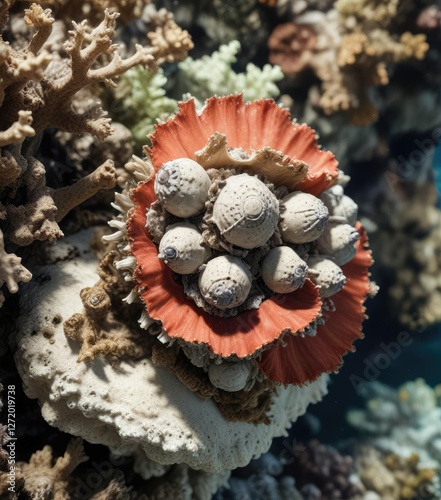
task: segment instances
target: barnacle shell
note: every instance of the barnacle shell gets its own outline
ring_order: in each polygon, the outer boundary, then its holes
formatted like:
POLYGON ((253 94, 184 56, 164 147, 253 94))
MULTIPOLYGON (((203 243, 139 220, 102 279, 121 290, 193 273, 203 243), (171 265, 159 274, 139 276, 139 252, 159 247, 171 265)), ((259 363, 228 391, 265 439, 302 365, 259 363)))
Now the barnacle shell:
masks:
POLYGON ((317 240, 322 233, 328 220, 329 215, 328 210, 322 201, 311 194, 296 191, 287 195, 281 200, 281 204, 284 208, 281 214, 281 221, 279 226, 283 239, 288 242, 298 244, 311 242, 317 240))
POLYGON ((214 362, 210 363, 208 370, 208 375, 211 382, 214 386, 228 392, 233 392, 241 390, 246 386, 251 370, 251 364, 248 360, 244 360, 237 362, 223 362, 219 364, 214 362))
POLYGON ((355 225, 357 219, 358 209, 358 205, 348 196, 344 194, 344 190, 342 186, 337 184, 321 193, 319 197, 328 209, 331 215, 336 216, 344 217, 351 226, 355 225))
POLYGON ((328 298, 341 290, 346 282, 346 278, 343 273, 342 269, 332 260, 328 256, 318 255, 311 255, 308 260, 308 264, 310 272, 310 279, 320 288, 319 293, 322 298, 328 298))
POLYGON ((279 215, 279 206, 277 198, 257 177, 246 174, 241 174, 228 178, 213 206, 213 212, 212 219, 219 229, 223 237, 230 243, 242 248, 250 249, 262 246, 267 242, 274 232, 277 226, 279 215))
POLYGON ((303 285, 307 276, 308 266, 293 249, 287 246, 280 246, 271 249, 262 262, 262 278, 268 288, 277 293, 290 293, 303 285))
POLYGON ((228 255, 222 255, 209 261, 199 277, 199 288, 205 300, 210 304, 220 309, 228 309, 239 306, 246 300, 251 288, 252 276, 246 264, 239 258, 228 255))
POLYGON ((205 260, 209 258, 211 251, 202 245, 203 240, 201 234, 193 224, 182 222, 169 225, 166 232, 160 241, 158 258, 164 261, 170 269, 179 274, 190 274, 195 273, 205 260))
POLYGON ((331 255, 337 264, 341 266, 352 260, 356 253, 356 250, 354 244, 360 236, 358 231, 353 227, 348 224, 337 221, 329 221, 323 233, 317 241, 317 247, 322 254, 331 255))
POLYGON ((208 198, 208 192, 211 182, 206 170, 193 160, 186 158, 180 158, 165 163, 156 174, 154 186, 155 193, 161 203, 166 210, 176 216, 184 218, 194 216, 203 211, 206 202, 208 198))

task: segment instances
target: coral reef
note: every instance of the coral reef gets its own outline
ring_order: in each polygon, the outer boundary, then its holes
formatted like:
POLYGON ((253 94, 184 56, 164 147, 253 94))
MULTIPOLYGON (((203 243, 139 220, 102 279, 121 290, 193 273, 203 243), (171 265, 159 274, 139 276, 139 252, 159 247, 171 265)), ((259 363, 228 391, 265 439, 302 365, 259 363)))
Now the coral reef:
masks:
POLYGON ((380 2, 359 2, 348 0, 338 0, 329 12, 313 11, 303 12, 295 17, 291 24, 279 25, 269 38, 270 62, 281 65, 283 71, 287 74, 295 74, 310 68, 321 82, 320 93, 312 98, 312 102, 323 110, 325 114, 340 112, 346 112, 351 123, 359 125, 369 124, 378 118, 378 112, 369 95, 369 88, 381 85, 387 85, 389 81, 387 65, 409 59, 423 59, 429 47, 424 34, 413 34, 409 32, 395 33, 391 22, 397 14, 398 2, 392 2, 386 7, 380 2))
POLYGON ((436 476, 437 472, 436 468, 419 468, 419 457, 417 453, 412 454, 408 458, 404 458, 392 453, 383 456, 379 451, 371 447, 361 449, 356 460, 357 467, 362 481, 369 489, 379 494, 381 498, 388 498, 398 500, 425 498, 423 497, 436 498, 439 493, 438 480, 436 476))
MULTIPOLYGON (((237 60, 237 55, 240 50, 240 43, 234 39, 229 44, 220 46, 218 50, 199 59, 188 57, 178 64, 178 71, 172 81, 174 83, 173 94, 179 96, 183 94, 194 97, 201 103, 212 95, 227 95, 242 92, 245 100, 250 101, 260 98, 271 97, 276 97, 280 94, 275 82, 283 78, 283 74, 278 67, 267 64, 261 69, 252 63, 247 64, 245 73, 236 73, 231 67, 237 60)), ((116 99, 119 105, 110 107, 115 110, 110 114, 125 124, 131 129, 136 144, 139 148, 146 143, 146 137, 153 132, 156 120, 165 121, 173 115, 178 109, 178 101, 167 96, 164 88, 168 82, 164 72, 160 70, 148 73, 139 68, 134 68, 126 73, 122 78, 121 84, 114 90, 109 97, 112 101, 116 99)))
POLYGON ((110 224, 118 230, 106 240, 117 242, 123 258, 115 264, 135 286, 127 298, 128 302, 139 301, 138 293, 146 308, 140 321, 146 328, 158 321, 160 343, 172 343, 183 352, 154 349, 154 362, 174 369, 180 380, 199 395, 214 397, 224 415, 236 420, 240 414, 245 421, 261 421, 269 400, 262 395, 261 380, 301 385, 339 367, 341 355, 350 350, 353 340, 359 337, 363 310, 359 305, 369 290, 368 269, 370 258, 361 226, 356 225, 356 205, 343 193, 343 185, 334 185, 338 175, 333 155, 317 148, 312 130, 290 122, 288 114, 267 99, 245 104, 240 95, 209 99, 198 115, 193 101, 182 103, 176 117, 158 126, 151 137, 150 158, 132 163, 143 182, 119 196, 116 203, 121 215, 110 224), (276 150, 283 148, 277 137, 265 128, 267 119, 278 125, 275 130, 284 130, 284 149, 293 159, 276 150), (225 408, 226 403, 234 409, 234 399, 221 395, 224 391, 238 396, 242 402, 235 413, 225 408), (339 322, 340 334, 333 347, 331 330, 333 321, 339 322), (322 349, 321 359, 309 364, 304 362, 316 349, 322 349), (247 138, 246 130, 252 118, 255 132, 247 138), (214 387, 210 392, 206 385, 208 379, 214 387), (187 124, 192 128, 192 136, 188 135, 187 124))
POLYGON ((440 1, 316 0, 160 0, 54 0, 30 2, 0 1, 0 380, 4 388, 0 430, 0 498, 44 498, 234 500, 346 498, 360 500, 441 498, 440 389, 410 378, 424 377, 434 386, 440 379, 436 323, 441 319, 440 232, 439 150, 441 119, 440 1), (378 383, 354 385, 353 373, 366 373, 381 348, 397 369, 381 371, 381 380, 400 386, 396 390, 378 383), (364 308, 364 298, 377 290, 368 273, 381 285, 380 298, 364 308), (368 231, 376 262, 373 267, 363 226, 368 231), (6 425, 15 418, 16 442, 6 425), (11 471, 15 473, 14 491, 8 490, 11 471))
POLYGON ((365 385, 363 397, 367 400, 367 408, 363 410, 352 410, 347 415, 348 422, 364 433, 372 436, 366 440, 380 450, 386 453, 393 453, 406 460, 416 454, 419 458, 418 469, 434 469, 439 470, 441 465, 441 410, 436 390, 431 388, 421 378, 411 382, 407 382, 397 389, 392 388, 378 382, 373 382, 365 385))
MULTIPOLYGON (((158 25, 149 35, 149 46, 138 45, 135 53, 124 59, 120 57, 113 41, 118 13, 105 11, 103 21, 92 30, 85 20, 79 24, 75 23, 65 43, 50 53, 45 48, 55 22, 50 10, 33 3, 25 12, 24 22, 35 29, 33 35, 25 48, 17 48, 1 39, 2 66, 0 80, 0 105, 1 109, 0 128, 1 213, 2 261, 7 266, 1 284, 6 283, 10 292, 17 292, 16 282, 30 280, 29 272, 20 264, 20 258, 13 253, 5 252, 3 248, 29 245, 36 240, 53 242, 63 234, 58 224, 70 210, 102 189, 114 188, 116 179, 112 162, 108 160, 92 173, 73 185, 54 190, 46 186, 46 167, 33 156, 43 131, 51 126, 66 132, 79 134, 88 133, 102 140, 112 133, 109 119, 97 103, 80 114, 73 109, 78 91, 93 83, 102 82, 110 86, 116 86, 114 79, 136 65, 143 65, 149 70, 155 70, 160 63, 184 57, 191 44, 187 33, 179 29, 170 14, 164 11, 158 13, 158 25), (109 59, 100 67, 96 67, 96 60, 104 56, 109 59), (34 137, 33 141, 25 140, 34 137)), ((4 2, 1 8, 1 32, 7 32, 9 2, 4 2)))
MULTIPOLYGON (((411 328, 422 331, 430 325, 440 321, 441 285, 439 273, 441 249, 440 232, 441 212, 438 206, 439 193, 434 182, 434 174, 432 164, 434 160, 434 145, 437 143, 430 138, 413 142, 415 146, 428 143, 424 155, 420 148, 411 151, 409 158, 402 157, 388 161, 387 168, 380 182, 376 183, 375 190, 367 191, 359 201, 365 222, 373 228, 370 232, 373 250, 377 256, 377 270, 383 276, 390 280, 391 284, 388 290, 392 307, 397 308, 397 320, 411 328), (373 210, 373 200, 376 206, 373 210)), ((436 138, 436 128, 432 135, 436 138)))

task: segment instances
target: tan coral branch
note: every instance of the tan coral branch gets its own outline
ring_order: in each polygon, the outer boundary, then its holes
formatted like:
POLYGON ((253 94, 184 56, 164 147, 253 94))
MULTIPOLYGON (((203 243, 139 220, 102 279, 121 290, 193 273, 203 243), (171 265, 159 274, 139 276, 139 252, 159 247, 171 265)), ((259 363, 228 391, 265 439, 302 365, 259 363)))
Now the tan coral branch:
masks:
POLYGON ((194 47, 189 34, 186 30, 182 30, 173 20, 173 15, 165 9, 160 9, 153 18, 157 25, 155 30, 146 35, 150 41, 153 54, 157 63, 170 62, 178 61, 184 59, 187 55, 188 51, 194 47))
POLYGON ((18 117, 18 121, 14 122, 8 129, 4 131, 0 131, 0 148, 10 144, 18 144, 24 141, 25 137, 33 137, 35 134, 35 130, 31 127, 32 121, 32 115, 31 111, 26 111, 20 110, 18 117))
MULTIPOLYGON (((5 283, 10 293, 16 293, 18 290, 18 282, 29 282, 32 277, 32 275, 25 267, 21 265, 21 259, 14 254, 7 254, 4 248, 4 239, 2 231, 0 229, 0 287, 5 283)), ((4 296, 2 292, 0 292, 0 308, 4 301, 4 296)))
POLYGON ((68 212, 78 205, 92 196, 100 190, 113 188, 116 184, 116 172, 112 160, 107 160, 91 174, 81 179, 73 185, 58 189, 52 192, 52 198, 58 210, 55 219, 58 222, 62 220, 68 212))
POLYGON ((6 206, 8 231, 9 240, 19 245, 24 246, 31 244, 34 240, 45 241, 54 241, 63 234, 54 219, 57 209, 50 195, 50 191, 45 182, 45 168, 39 161, 32 157, 27 160, 27 169, 22 178, 24 186, 26 186, 27 201, 24 204, 16 206, 11 203, 6 206))
POLYGON ((28 51, 34 54, 37 54, 49 37, 52 31, 52 25, 55 20, 51 15, 51 9, 43 9, 41 6, 34 3, 30 8, 25 10, 25 15, 24 20, 27 25, 35 26, 37 30, 28 46, 28 51))

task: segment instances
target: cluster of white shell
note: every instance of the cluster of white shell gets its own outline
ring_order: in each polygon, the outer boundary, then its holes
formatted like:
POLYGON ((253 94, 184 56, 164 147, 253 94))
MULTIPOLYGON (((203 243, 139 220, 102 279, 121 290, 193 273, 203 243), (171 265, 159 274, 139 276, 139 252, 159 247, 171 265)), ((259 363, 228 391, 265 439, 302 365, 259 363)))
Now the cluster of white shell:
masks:
MULTIPOLYGON (((319 198, 299 191, 289 193, 286 189, 274 189, 255 175, 238 172, 232 176, 222 175, 222 182, 216 184, 215 175, 190 159, 183 158, 165 163, 156 175, 154 187, 165 223, 161 222, 161 213, 152 213, 150 207, 148 219, 158 237, 153 240, 159 244, 158 256, 176 274, 194 281, 206 303, 218 310, 233 314, 239 304, 248 307, 247 295, 253 295, 253 286, 258 282, 268 296, 272 293, 288 293, 302 287, 307 276, 319 287, 321 298, 326 299, 341 290, 346 280, 341 267, 355 255, 354 243, 359 236, 353 227, 357 217, 357 205, 343 193, 343 187, 338 184, 322 193, 319 198), (204 235, 204 221, 208 217, 227 244, 215 248, 204 235), (258 265, 248 265, 247 253, 256 257, 258 265), (230 253, 228 247, 238 250, 230 253)), ((214 386, 228 392, 251 389, 256 381, 263 377, 253 359, 223 359, 215 356, 202 345, 187 344, 182 341, 181 348, 192 364, 203 369, 214 386)), ((121 214, 109 223, 117 231, 104 239, 117 243, 123 258, 114 264, 124 273, 126 280, 131 281, 136 262, 127 243, 125 220, 133 206, 129 191, 116 195, 114 206, 121 214)), ((154 172, 150 162, 135 158, 126 168, 133 177, 133 188, 140 181, 148 181, 154 172)), ((158 340, 168 343, 172 341, 156 322, 144 310, 139 321, 141 327, 156 335, 159 329, 158 340)), ((320 319, 305 330, 302 335, 315 335, 320 319)), ((124 300, 129 304, 139 299, 135 288, 124 300)))
POLYGON ((204 238, 201 222, 210 198, 212 181, 208 172, 195 161, 187 158, 180 158, 164 164, 156 175, 154 185, 155 192, 162 209, 179 220, 168 226, 159 243, 158 257, 174 272, 180 275, 197 275, 199 291, 205 302, 220 311, 235 310, 246 301, 254 285, 265 290, 267 296, 272 293, 290 293, 301 287, 308 276, 319 288, 321 298, 327 298, 340 291, 347 281, 340 266, 349 262, 356 253, 354 244, 360 236, 354 226, 357 215, 357 204, 344 194, 342 186, 338 184, 323 192, 319 197, 299 191, 290 192, 279 200, 271 186, 254 175, 240 172, 226 178, 217 193, 212 206, 210 223, 214 224, 220 237, 232 248, 243 250, 244 256, 255 250, 264 248, 257 272, 248 265, 245 259, 210 247, 204 238))

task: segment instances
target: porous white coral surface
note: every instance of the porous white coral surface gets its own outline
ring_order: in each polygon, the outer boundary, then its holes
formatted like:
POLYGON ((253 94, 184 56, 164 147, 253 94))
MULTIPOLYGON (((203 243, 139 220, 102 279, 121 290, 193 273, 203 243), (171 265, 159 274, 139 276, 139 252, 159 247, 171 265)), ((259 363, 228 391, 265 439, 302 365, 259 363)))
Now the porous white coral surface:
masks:
POLYGON ((213 473, 229 470, 245 465, 269 449, 273 438, 283 435, 292 422, 306 411, 307 406, 320 400, 326 394, 328 377, 324 375, 310 385, 280 387, 269 412, 270 425, 231 422, 225 420, 212 400, 202 400, 188 389, 166 368, 154 366, 149 358, 115 363, 102 357, 90 362, 77 362, 80 345, 64 336, 62 322, 75 313, 82 313, 83 307, 79 294, 81 289, 93 285, 98 279, 96 271, 98 263, 87 245, 92 233, 85 231, 57 243, 52 251, 54 263, 33 269, 34 280, 24 287, 15 346, 15 356, 26 394, 31 398, 39 398, 43 416, 47 422, 65 432, 82 437, 90 442, 106 445, 117 454, 135 454, 138 458, 138 470, 145 476, 161 474, 164 469, 160 464, 184 463, 193 468, 213 473))

